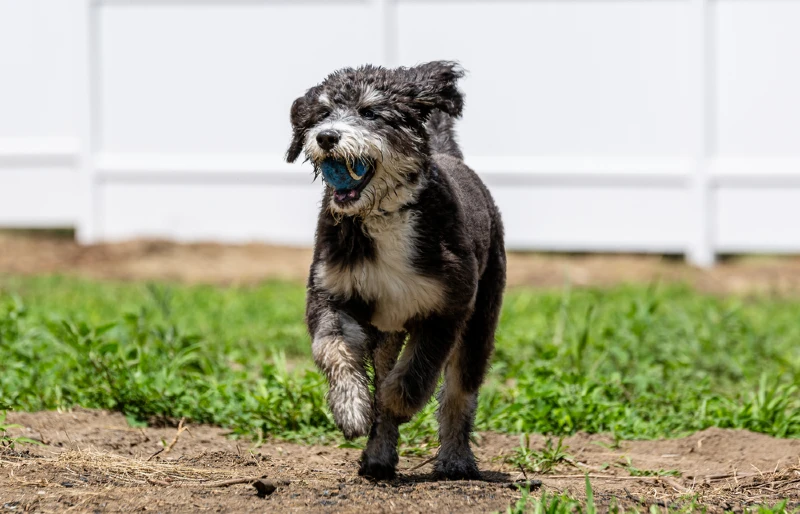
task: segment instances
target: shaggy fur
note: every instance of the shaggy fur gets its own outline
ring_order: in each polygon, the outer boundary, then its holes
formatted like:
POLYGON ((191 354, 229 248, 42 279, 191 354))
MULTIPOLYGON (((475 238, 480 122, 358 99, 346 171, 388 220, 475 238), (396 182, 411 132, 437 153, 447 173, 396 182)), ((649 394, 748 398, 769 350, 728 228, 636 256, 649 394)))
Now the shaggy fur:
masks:
POLYGON ((438 377, 444 372, 444 385, 439 395, 440 446, 435 470, 450 479, 480 477, 469 443, 478 395, 492 351, 505 282, 505 257, 501 217, 489 193, 477 175, 464 164, 453 131, 453 119, 462 114, 463 97, 456 85, 464 72, 452 62, 433 62, 410 68, 388 69, 372 66, 336 71, 293 103, 291 113, 293 136, 286 159, 293 163, 303 152, 318 173, 324 160, 371 162, 371 170, 354 189, 336 190, 326 183, 318 222, 313 262, 308 283, 306 317, 315 361, 330 383, 328 399, 335 421, 348 439, 370 433, 361 461, 360 474, 384 480, 394 477, 397 461, 398 428, 424 406, 434 392, 438 377), (374 399, 370 392, 367 365, 374 369, 374 399))

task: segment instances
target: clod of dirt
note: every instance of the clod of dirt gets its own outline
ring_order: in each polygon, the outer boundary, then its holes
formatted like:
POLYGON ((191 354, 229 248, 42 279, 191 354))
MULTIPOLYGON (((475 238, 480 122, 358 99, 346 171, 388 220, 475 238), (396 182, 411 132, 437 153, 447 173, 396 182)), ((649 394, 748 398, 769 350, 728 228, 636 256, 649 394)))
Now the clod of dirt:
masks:
POLYGON ((253 485, 257 491, 257 496, 261 498, 265 498, 270 495, 274 493, 277 488, 276 484, 274 482, 267 480, 258 480, 253 483, 253 485))

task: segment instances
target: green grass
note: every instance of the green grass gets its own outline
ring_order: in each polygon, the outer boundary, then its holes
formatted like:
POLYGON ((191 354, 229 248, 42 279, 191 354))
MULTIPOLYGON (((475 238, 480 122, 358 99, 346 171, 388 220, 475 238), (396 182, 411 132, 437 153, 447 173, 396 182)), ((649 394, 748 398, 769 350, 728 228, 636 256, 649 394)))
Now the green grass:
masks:
POLYGON ((681 473, 676 470, 666 470, 662 469, 652 470, 638 468, 632 465, 630 457, 626 457, 626 462, 622 463, 622 462, 617 463, 618 466, 629 472, 630 476, 638 476, 642 477, 647 476, 669 476, 680 477, 681 473))
MULTIPOLYGON (((585 482, 585 498, 582 502, 564 493, 555 495, 544 492, 537 498, 526 489, 521 489, 521 497, 514 505, 507 507, 506 514, 596 514, 599 508, 595 501, 592 485, 587 475, 585 482)), ((616 499, 612 499, 609 505, 602 508, 602 512, 608 512, 612 514, 624 514, 628 513, 639 514, 678 514, 704 513, 708 510, 693 499, 689 499, 680 505, 672 505, 664 507, 653 504, 648 507, 624 508, 619 506, 616 499)), ((744 514, 797 514, 800 510, 788 507, 788 502, 784 501, 773 505, 749 506, 740 511, 744 514)))
POLYGON ((574 460, 568 452, 568 447, 563 445, 563 439, 559 439, 555 444, 552 439, 548 438, 543 449, 539 450, 531 448, 529 434, 524 434, 521 438, 521 443, 512 454, 505 456, 504 461, 509 464, 525 471, 529 471, 535 473, 547 473, 553 470, 557 465, 565 463, 574 464, 574 460))
MULTIPOLYGON (((0 409, 37 410, 76 405, 119 410, 135 420, 186 418, 229 427, 236 433, 308 441, 340 441, 324 402, 325 382, 311 366, 303 321, 303 286, 276 282, 245 288, 98 282, 66 277, 0 277, 0 409)), ((705 296, 680 287, 630 287, 607 290, 511 291, 506 298, 492 371, 480 399, 476 428, 516 433, 542 433, 560 436, 580 431, 613 433, 616 438, 674 437, 711 426, 742 428, 782 437, 800 436, 800 300, 774 298, 742 299, 705 296)), ((434 404, 430 406, 401 430, 404 442, 420 453, 435 442, 434 404)))
POLYGON ((235 288, 223 288, 211 286, 171 286, 156 284, 135 284, 100 282, 64 277, 0 277, 0 294, 12 294, 20 297, 37 323, 54 318, 80 320, 94 326, 121 320, 125 313, 138 313, 143 306, 148 310, 148 322, 160 324, 175 324, 181 332, 200 334, 210 343, 226 345, 226 353, 243 351, 258 352, 259 357, 269 357, 274 351, 283 351, 290 356, 309 356, 310 352, 303 320, 305 289, 294 284, 275 282, 259 287, 235 288))
POLYGON ((21 436, 13 437, 8 432, 12 429, 21 428, 21 426, 16 424, 10 424, 6 422, 7 412, 0 412, 0 449, 9 449, 13 450, 17 444, 42 444, 35 440, 21 436))

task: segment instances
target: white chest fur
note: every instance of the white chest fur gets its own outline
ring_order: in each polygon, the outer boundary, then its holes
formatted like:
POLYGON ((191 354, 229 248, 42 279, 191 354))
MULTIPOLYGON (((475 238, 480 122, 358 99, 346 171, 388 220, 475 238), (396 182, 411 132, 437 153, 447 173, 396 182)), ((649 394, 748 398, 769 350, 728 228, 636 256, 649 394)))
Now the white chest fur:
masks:
POLYGON ((364 261, 352 267, 331 266, 321 262, 315 269, 315 277, 319 285, 332 293, 348 298, 358 295, 375 305, 371 323, 382 332, 401 331, 406 321, 418 315, 425 315, 434 311, 442 304, 444 295, 442 286, 439 281, 420 275, 413 270, 411 263, 416 251, 415 238, 415 220, 409 211, 370 220, 364 224, 374 242, 376 258, 370 261, 364 261))

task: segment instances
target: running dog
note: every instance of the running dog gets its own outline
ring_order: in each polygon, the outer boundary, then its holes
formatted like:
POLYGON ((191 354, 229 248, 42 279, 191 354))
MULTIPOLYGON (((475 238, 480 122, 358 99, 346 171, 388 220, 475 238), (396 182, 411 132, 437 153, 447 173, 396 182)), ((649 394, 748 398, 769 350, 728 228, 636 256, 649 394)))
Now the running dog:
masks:
POLYGON ((506 263, 501 215, 482 180, 465 164, 454 134, 453 120, 462 114, 464 98, 456 83, 465 73, 455 62, 438 61, 407 68, 389 69, 373 65, 337 70, 296 100, 291 107, 292 139, 285 159, 292 163, 303 153, 325 185, 316 231, 314 255, 307 287, 306 321, 312 341, 313 358, 329 382, 328 402, 335 421, 347 439, 370 434, 361 459, 359 474, 377 479, 393 479, 398 461, 398 429, 428 402, 443 371, 438 413, 440 446, 435 465, 437 475, 451 479, 471 479, 481 477, 469 445, 479 390, 489 365, 505 285, 506 263))

